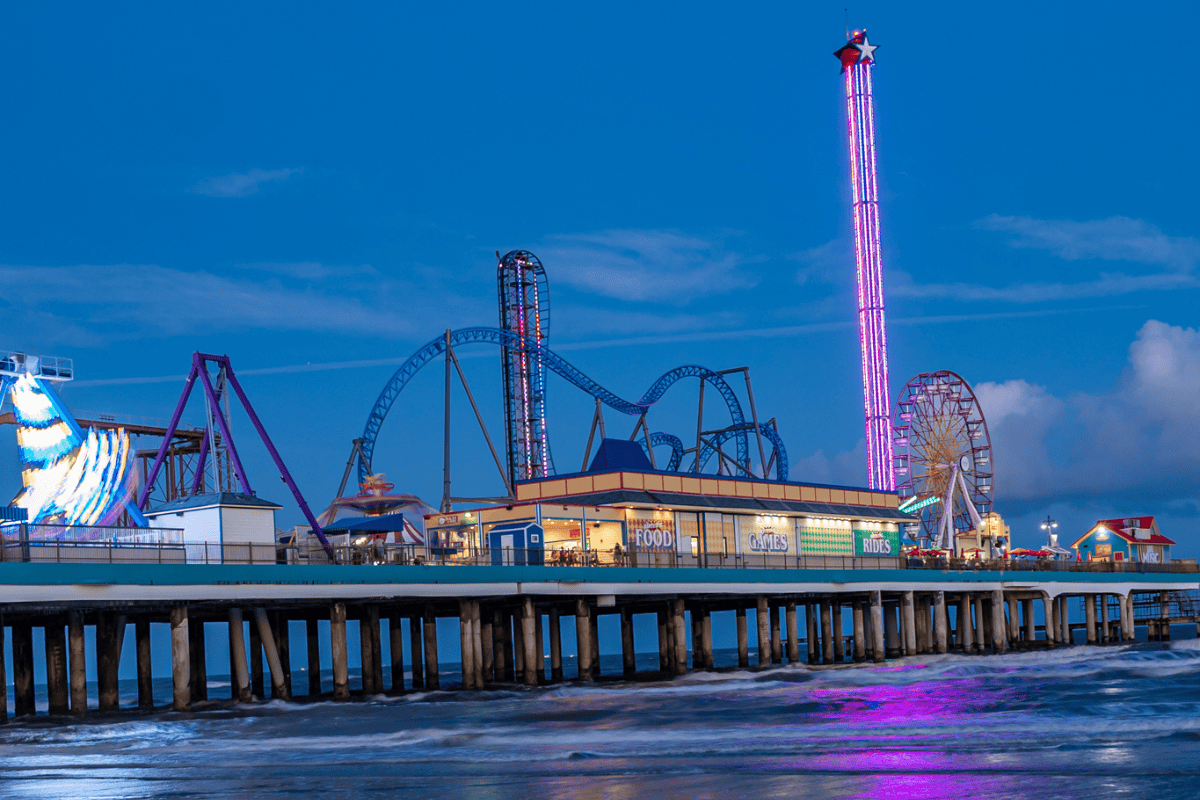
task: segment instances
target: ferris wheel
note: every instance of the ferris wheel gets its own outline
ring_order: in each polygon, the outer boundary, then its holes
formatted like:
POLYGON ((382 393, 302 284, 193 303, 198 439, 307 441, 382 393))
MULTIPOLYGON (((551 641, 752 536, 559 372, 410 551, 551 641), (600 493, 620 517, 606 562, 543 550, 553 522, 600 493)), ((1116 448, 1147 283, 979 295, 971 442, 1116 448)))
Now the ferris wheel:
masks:
POLYGON ((969 384, 955 372, 943 371, 919 374, 906 384, 895 405, 893 425, 894 453, 894 472, 901 509, 920 516, 918 531, 909 534, 943 548, 952 547, 954 534, 980 527, 982 516, 991 511, 993 502, 993 468, 990 435, 980 405, 969 384))

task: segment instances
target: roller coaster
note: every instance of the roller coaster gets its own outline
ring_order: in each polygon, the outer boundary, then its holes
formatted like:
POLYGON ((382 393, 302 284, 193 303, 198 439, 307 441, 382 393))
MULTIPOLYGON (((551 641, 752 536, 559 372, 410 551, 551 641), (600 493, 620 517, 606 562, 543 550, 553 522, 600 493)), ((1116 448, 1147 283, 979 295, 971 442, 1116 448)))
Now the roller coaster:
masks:
MULTIPOLYGON (((722 474, 788 479, 787 451, 772 419, 760 424, 755 408, 748 368, 718 371, 695 365, 680 366, 663 373, 637 401, 626 400, 598 383, 547 346, 550 306, 545 270, 538 258, 528 251, 516 250, 498 258, 497 276, 501 327, 471 327, 449 330, 416 350, 391 376, 376 399, 350 460, 357 458, 357 471, 360 484, 373 472, 372 463, 382 426, 403 391, 421 369, 442 357, 446 361, 447 406, 449 402, 451 363, 457 368, 488 444, 492 443, 455 354, 455 348, 471 345, 490 345, 500 348, 504 389, 506 464, 492 451, 511 498, 516 482, 554 474, 546 424, 546 369, 551 371, 595 399, 597 408, 592 429, 603 428, 602 406, 637 419, 631 439, 638 438, 652 465, 658 466, 654 448, 670 448, 665 471, 699 473, 712 469, 722 474), (702 423, 705 385, 718 392, 729 414, 729 425, 707 432, 699 424, 694 448, 685 448, 681 437, 661 431, 650 432, 645 415, 679 380, 698 378, 700 390, 698 414, 702 423), (741 400, 725 376, 735 372, 744 372, 750 419, 746 418, 741 400), (760 471, 756 473, 751 456, 751 438, 757 443, 760 471), (732 440, 735 453, 729 454, 722 448, 732 440)), ((442 505, 449 503, 449 461, 447 445, 447 493, 442 505)))

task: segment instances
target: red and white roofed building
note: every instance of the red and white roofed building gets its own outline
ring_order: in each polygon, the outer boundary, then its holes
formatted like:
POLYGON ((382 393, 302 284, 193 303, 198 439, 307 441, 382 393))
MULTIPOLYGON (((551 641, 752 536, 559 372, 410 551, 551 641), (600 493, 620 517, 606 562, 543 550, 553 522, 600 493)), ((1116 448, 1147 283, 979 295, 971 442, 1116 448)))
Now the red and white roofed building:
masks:
POLYGON ((1170 547, 1176 543, 1162 535, 1153 515, 1129 518, 1100 520, 1091 529, 1072 544, 1079 560, 1116 561, 1125 560, 1144 563, 1164 563, 1170 561, 1170 547))

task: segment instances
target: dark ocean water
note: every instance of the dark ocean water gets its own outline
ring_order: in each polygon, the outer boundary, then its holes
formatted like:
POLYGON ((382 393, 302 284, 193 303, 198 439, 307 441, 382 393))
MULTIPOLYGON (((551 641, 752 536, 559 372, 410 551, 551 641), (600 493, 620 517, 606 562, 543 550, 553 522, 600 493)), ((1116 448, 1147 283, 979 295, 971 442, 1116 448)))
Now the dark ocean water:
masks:
MULTIPOLYGON (((0 726, 0 798, 417 798, 689 798, 1033 798, 1194 798, 1200 796, 1200 641, 1083 648, 983 657, 941 656, 902 660, 885 666, 795 667, 698 673, 668 682, 612 682, 478 693, 431 692, 345 703, 235 705, 225 700, 191 713, 90 715, 84 723, 43 718, 0 726)), ((213 680, 210 695, 226 697, 229 684, 213 680)), ((156 697, 169 699, 169 681, 158 681, 156 697)), ((619 671, 619 659, 604 659, 605 670, 619 671)))

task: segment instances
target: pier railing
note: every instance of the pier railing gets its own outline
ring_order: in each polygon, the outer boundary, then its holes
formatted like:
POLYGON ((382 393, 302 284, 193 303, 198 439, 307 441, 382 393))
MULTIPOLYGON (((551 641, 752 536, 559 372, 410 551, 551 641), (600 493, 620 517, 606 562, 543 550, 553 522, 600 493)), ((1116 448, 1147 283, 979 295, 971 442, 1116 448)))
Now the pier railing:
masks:
MULTIPOLYGON (((971 571, 1031 571, 1134 573, 1198 573, 1195 561, 1146 564, 1131 562, 1094 562, 1011 560, 978 561, 966 559, 760 554, 695 554, 670 551, 588 550, 546 550, 513 548, 483 549, 376 543, 362 545, 334 545, 336 564, 398 564, 440 566, 542 566, 589 568, 623 567, 662 568, 845 570, 916 569, 962 572, 971 571)), ((296 564, 332 563, 322 548, 300 545, 281 548, 280 562, 296 564)))
POLYGON ((668 550, 649 551, 564 549, 558 550, 504 548, 482 549, 374 542, 363 545, 334 544, 333 561, 322 547, 299 544, 277 546, 267 543, 184 541, 182 529, 67 528, 26 524, 5 526, 0 536, 0 562, 190 564, 313 564, 461 566, 546 566, 575 568, 728 569, 864 570, 897 569, 961 572, 1033 571, 1107 573, 1198 573, 1195 560, 1153 564, 1130 562, 1083 562, 1048 560, 970 560, 966 559, 763 554, 680 553, 668 550))

